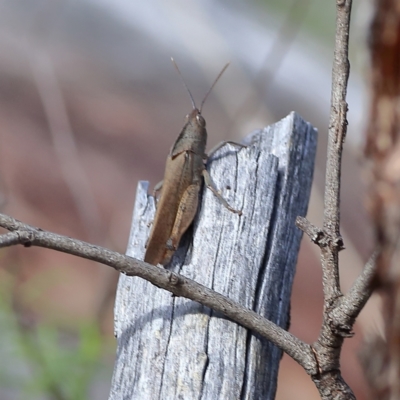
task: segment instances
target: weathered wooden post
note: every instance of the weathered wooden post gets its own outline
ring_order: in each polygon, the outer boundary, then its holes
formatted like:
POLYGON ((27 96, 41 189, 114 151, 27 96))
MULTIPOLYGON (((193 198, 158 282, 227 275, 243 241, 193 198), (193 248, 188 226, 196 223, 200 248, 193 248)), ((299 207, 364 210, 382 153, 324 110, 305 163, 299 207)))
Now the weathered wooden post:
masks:
MULTIPOLYGON (((313 174, 317 137, 316 130, 294 112, 281 121, 249 136, 246 140, 248 147, 239 151, 234 147, 226 145, 213 156, 208 168, 217 188, 234 208, 244 210, 241 217, 224 208, 210 191, 204 191, 202 203, 192 228, 184 237, 168 268, 219 292, 264 316, 282 327, 288 327, 291 290, 302 232, 295 227, 295 217, 306 215, 313 174)), ((274 399, 276 384, 281 351, 269 342, 207 308, 190 300, 176 297, 139 278, 120 275, 115 308, 115 334, 119 342, 109 400, 130 399, 152 400, 179 399, 274 399)), ((155 210, 153 198, 147 195, 147 182, 139 182, 127 254, 142 259, 151 221, 155 210)))

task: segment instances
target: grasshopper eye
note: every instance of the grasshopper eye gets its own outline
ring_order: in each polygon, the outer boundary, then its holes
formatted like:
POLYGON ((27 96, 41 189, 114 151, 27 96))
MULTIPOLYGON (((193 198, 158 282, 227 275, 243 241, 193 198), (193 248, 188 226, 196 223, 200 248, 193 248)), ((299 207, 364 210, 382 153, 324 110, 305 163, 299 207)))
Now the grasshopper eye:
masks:
POLYGON ((199 114, 196 116, 197 122, 198 122, 200 126, 204 127, 206 126, 206 122, 204 118, 199 114))

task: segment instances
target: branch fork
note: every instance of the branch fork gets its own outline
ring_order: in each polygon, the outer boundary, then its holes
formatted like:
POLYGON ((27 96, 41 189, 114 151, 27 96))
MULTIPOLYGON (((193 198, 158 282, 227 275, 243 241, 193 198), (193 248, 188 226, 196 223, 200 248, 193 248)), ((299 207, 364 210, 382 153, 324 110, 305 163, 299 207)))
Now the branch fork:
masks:
POLYGON ((336 235, 333 237, 328 233, 314 225, 304 217, 298 216, 296 220, 296 226, 305 233, 306 233, 312 242, 318 245, 321 249, 329 246, 333 250, 340 251, 345 249, 343 239, 340 235, 336 235))

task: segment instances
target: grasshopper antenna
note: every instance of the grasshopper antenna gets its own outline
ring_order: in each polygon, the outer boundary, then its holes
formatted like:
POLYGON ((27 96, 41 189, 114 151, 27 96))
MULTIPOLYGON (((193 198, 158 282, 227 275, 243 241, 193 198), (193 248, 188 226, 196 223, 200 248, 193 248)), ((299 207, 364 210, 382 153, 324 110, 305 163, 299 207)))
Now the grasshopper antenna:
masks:
POLYGON ((220 78, 225 71, 228 67, 230 63, 228 62, 223 68, 216 78, 212 85, 206 94, 201 104, 199 112, 201 113, 202 109, 203 106, 208 96, 220 78))
POLYGON ((187 86, 185 81, 180 71, 178 66, 172 56, 171 59, 171 60, 173 64, 181 78, 184 85, 190 97, 192 103, 193 109, 195 109, 197 108, 192 95, 188 87, 187 86))

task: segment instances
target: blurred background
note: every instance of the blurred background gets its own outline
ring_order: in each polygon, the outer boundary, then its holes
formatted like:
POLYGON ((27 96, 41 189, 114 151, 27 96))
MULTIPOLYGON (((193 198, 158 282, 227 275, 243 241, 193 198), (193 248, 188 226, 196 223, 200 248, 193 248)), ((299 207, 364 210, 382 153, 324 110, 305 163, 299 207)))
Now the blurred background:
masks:
MULTIPOLYGON (((124 252, 126 248, 137 181, 149 180, 152 186, 162 179, 165 159, 191 108, 190 100, 169 58, 174 57, 198 105, 224 64, 230 60, 230 66, 218 83, 203 108, 209 135, 209 148, 223 140, 239 140, 253 130, 278 121, 294 109, 319 129, 319 145, 308 217, 315 224, 322 226, 324 180, 335 23, 335 3, 315 0, 265 0, 261 1, 193 0, 146 1, 130 0, 1 0, 0 6, 0 200, 3 212, 32 225, 124 252)), ((113 336, 113 305, 118 274, 107 267, 45 249, 14 247, 0 251, 0 399, 107 399, 112 374, 116 343, 113 336)), ((363 163, 362 152, 365 111, 368 107, 366 38, 370 15, 369 2, 358 2, 353 10, 350 51, 352 68, 349 85, 349 128, 343 163, 341 217, 346 250, 341 253, 341 280, 345 293, 360 272, 372 249, 372 236, 364 205, 363 163)), ((318 248, 305 237, 302 244, 293 291, 291 332, 310 343, 317 339, 322 315, 322 290, 318 248)), ((359 399, 366 399, 367 389, 358 357, 364 337, 381 329, 378 298, 372 298, 355 326, 355 337, 345 342, 342 360, 343 375, 359 399)), ((284 355, 279 378, 277 399, 319 399, 317 391, 304 371, 288 357, 284 355)))

